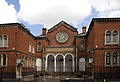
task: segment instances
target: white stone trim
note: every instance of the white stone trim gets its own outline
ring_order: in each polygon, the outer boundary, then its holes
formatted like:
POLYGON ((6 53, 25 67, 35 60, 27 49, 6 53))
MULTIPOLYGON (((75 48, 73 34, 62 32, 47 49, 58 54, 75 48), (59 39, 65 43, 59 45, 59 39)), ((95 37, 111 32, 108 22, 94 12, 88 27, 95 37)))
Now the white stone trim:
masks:
MULTIPOLYGON (((50 53, 46 55, 46 60, 45 67, 45 71, 48 71, 47 68, 48 57, 49 55, 53 55, 53 56, 55 60, 55 55, 52 53, 50 53)), ((55 66, 55 65, 54 64, 54 66, 55 66)))
POLYGON ((65 55, 65 59, 67 55, 71 55, 72 57, 72 61, 73 73, 74 71, 74 58, 73 54, 69 53, 66 53, 65 55))

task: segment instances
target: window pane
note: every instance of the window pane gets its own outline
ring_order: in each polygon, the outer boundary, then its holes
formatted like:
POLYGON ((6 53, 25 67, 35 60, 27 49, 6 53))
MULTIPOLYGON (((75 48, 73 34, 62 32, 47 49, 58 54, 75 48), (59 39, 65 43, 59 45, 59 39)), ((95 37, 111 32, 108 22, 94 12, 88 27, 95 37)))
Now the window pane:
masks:
POLYGON ((3 65, 6 65, 6 55, 3 55, 3 65))
POLYGON ((0 34, 0 46, 2 46, 2 36, 0 34))
POLYGON ((32 53, 35 53, 35 47, 33 45, 33 49, 32 53))
POLYGON ((41 50, 41 43, 39 41, 38 44, 37 51, 40 52, 41 50))
POLYGON ((84 50, 84 42, 82 40, 80 43, 80 50, 84 50))
POLYGON ((117 65, 117 53, 114 53, 113 56, 113 64, 116 65, 117 65))
POLYGON ((8 36, 4 35, 4 46, 7 46, 7 37, 8 36))
POLYGON ((31 43, 29 43, 29 52, 31 52, 31 43))
POLYGON ((106 56, 106 65, 110 65, 111 60, 110 53, 107 53, 106 56))
POLYGON ((118 34, 117 31, 114 31, 113 34, 113 43, 117 43, 118 38, 118 34))
POLYGON ((106 34, 106 43, 110 43, 111 41, 111 32, 109 30, 106 34))

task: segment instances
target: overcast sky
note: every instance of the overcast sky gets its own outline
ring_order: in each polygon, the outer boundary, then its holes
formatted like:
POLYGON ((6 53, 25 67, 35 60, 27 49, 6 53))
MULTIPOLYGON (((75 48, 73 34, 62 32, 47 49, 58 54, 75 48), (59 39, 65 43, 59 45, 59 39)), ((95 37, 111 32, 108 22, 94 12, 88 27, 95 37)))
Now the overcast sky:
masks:
POLYGON ((31 34, 32 33, 36 36, 41 34, 41 29, 44 27, 48 29, 52 27, 61 21, 64 21, 78 29, 78 30, 80 34, 82 26, 86 26, 88 27, 90 22, 92 18, 98 18, 105 17, 103 18, 114 17, 120 17, 120 0, 0 0, 0 24, 5 23, 15 23, 17 22, 22 23, 28 28, 31 30, 31 34))

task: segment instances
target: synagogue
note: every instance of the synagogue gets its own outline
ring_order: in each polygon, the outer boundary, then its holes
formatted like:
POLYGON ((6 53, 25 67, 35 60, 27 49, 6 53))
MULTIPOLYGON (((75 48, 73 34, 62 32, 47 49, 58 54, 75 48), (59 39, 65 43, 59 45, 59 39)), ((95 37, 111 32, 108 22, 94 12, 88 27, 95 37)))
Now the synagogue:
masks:
POLYGON ((80 76, 85 75, 89 77, 98 78, 120 78, 120 38, 120 18, 93 18, 89 26, 88 25, 88 29, 84 26, 81 28, 83 32, 79 33, 78 34, 78 29, 72 26, 64 21, 62 21, 57 24, 49 29, 45 28, 42 29, 42 34, 38 36, 34 36, 30 31, 30 30, 20 23, 16 23, 0 24, 0 70, 3 78, 22 78, 23 76, 33 74, 33 70, 39 73, 40 74, 63 74, 71 74, 71 73, 77 76, 80 76))

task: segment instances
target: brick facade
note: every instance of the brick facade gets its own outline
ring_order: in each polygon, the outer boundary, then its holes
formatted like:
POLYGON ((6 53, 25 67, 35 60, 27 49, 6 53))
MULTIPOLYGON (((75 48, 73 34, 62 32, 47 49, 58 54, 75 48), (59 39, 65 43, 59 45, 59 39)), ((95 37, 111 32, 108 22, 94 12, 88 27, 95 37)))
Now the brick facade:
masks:
MULTIPOLYGON (((30 74, 32 74, 33 70, 38 70, 38 66, 39 67, 39 71, 48 73, 51 72, 64 72, 62 73, 68 72, 72 72, 76 74, 77 75, 82 74, 86 74, 90 76, 94 76, 96 78, 101 78, 100 73, 104 74, 107 79, 109 72, 116 73, 116 72, 120 72, 119 67, 120 69, 120 60, 119 62, 120 56, 119 57, 120 51, 120 42, 119 40, 120 36, 119 31, 120 33, 120 19, 118 18, 107 18, 109 19, 103 18, 97 18, 92 20, 87 32, 86 31, 86 27, 83 27, 83 32, 79 34, 78 33, 77 29, 66 23, 66 22, 62 21, 50 29, 49 29, 47 33, 46 34, 47 29, 43 27, 42 34, 39 36, 35 36, 30 33, 29 29, 25 28, 22 24, 17 23, 5 24, 0 24, 0 36, 4 37, 4 35, 7 35, 7 47, 1 46, 0 47, 1 62, 1 67, 2 77, 7 78, 12 78, 8 76, 5 77, 6 72, 7 73, 13 76, 13 78, 17 78, 19 76, 24 76, 30 74), (118 43, 116 44, 106 44, 106 37, 107 39, 106 32, 108 30, 112 32, 117 30, 118 34, 118 38, 117 36, 118 43), (106 65, 107 59, 105 54, 108 53, 108 52, 112 54, 117 53, 117 65, 114 66, 113 60, 114 62, 113 55, 111 57, 110 62, 111 62, 109 66, 106 65), (6 65, 2 65, 4 59, 3 57, 4 53, 6 56, 6 65), (18 63, 17 64, 17 59, 21 60, 22 61, 18 63), (37 59, 41 59, 41 63, 38 62, 37 59), (93 59, 93 62, 90 62, 90 58, 93 59), (37 62, 42 65, 40 65, 36 66, 37 62), (25 63, 21 63, 23 61, 25 63), (57 41, 60 40, 62 41, 57 41)), ((3 42, 6 40, 2 39, 2 44, 6 44, 3 42)), ((112 36, 111 40, 114 37, 112 36)))

